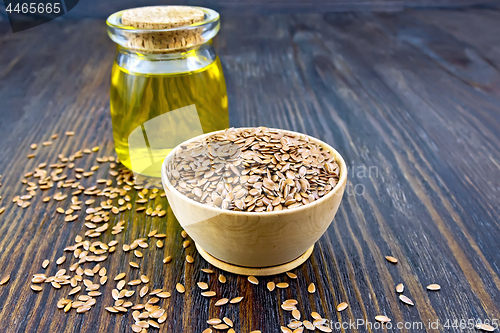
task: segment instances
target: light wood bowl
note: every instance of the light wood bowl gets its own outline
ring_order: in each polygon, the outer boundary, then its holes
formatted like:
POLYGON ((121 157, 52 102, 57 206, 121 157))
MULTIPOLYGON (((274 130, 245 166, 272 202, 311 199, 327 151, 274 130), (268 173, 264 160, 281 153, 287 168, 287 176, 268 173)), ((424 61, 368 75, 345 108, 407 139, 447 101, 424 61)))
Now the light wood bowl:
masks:
MULTIPOLYGON (((289 270, 301 264, 310 254, 315 243, 324 233, 332 221, 338 209, 345 189, 347 177, 347 168, 344 160, 340 154, 330 146, 319 140, 309 136, 309 139, 331 152, 340 168, 340 175, 338 183, 327 195, 313 202, 294 209, 275 212, 247 212, 223 210, 202 204, 191 199, 182 194, 173 187, 166 174, 166 166, 172 159, 180 145, 173 149, 166 157, 163 163, 161 172, 163 185, 170 207, 183 228, 196 243, 197 247, 203 249, 200 254, 211 263, 220 268, 237 273, 251 275, 252 271, 261 272, 261 275, 275 274, 281 270, 275 266, 281 266, 285 270, 289 270)), ((218 132, 211 132, 186 141, 198 140, 218 132)))

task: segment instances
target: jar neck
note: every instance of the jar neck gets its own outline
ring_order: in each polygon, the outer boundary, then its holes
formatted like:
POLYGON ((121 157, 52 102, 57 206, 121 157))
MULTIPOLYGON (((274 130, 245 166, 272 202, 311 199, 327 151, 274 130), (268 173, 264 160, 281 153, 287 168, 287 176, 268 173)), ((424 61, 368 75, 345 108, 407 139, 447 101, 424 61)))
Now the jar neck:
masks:
POLYGON ((205 43, 180 52, 164 53, 141 53, 131 49, 118 45, 117 50, 116 63, 122 68, 131 73, 144 74, 177 74, 190 72, 199 70, 211 64, 216 58, 216 54, 211 40, 205 43))

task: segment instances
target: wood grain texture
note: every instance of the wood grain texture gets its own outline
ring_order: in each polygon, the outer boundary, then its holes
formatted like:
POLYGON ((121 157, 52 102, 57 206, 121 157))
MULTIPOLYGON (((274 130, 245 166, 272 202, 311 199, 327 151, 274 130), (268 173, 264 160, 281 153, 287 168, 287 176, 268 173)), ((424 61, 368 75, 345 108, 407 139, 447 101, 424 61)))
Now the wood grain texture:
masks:
MULTIPOLYGON (((277 0, 273 1, 261 0, 234 0, 230 1, 208 0, 143 0, 139 2, 135 0, 109 0, 105 1, 93 0, 86 0, 80 2, 70 11, 59 19, 68 20, 87 18, 98 18, 105 19, 113 13, 120 10, 142 6, 173 5, 181 5, 199 6, 211 8, 225 15, 243 14, 260 15, 291 13, 314 13, 332 11, 336 12, 357 11, 400 11, 406 8, 461 8, 473 6, 491 6, 498 5, 498 0, 277 0)), ((4 20, 8 22, 7 14, 0 10, 0 21, 4 20)), ((36 16, 42 18, 45 14, 41 13, 36 16)), ((28 21, 34 17, 25 16, 28 21)))
MULTIPOLYGON (((208 266, 191 245, 186 251, 196 259, 193 265, 186 264, 178 224, 169 208, 164 219, 127 212, 111 219, 112 225, 123 219, 127 229, 116 237, 106 234, 102 240, 119 239, 120 246, 157 228, 168 235, 163 250, 145 249, 140 269, 152 278, 150 288, 162 287, 172 292, 172 298, 162 301, 169 315, 159 332, 202 332, 208 318, 227 316, 234 321, 237 332, 275 332, 292 317, 279 306, 286 298, 297 298, 303 317, 309 319, 312 310, 337 323, 362 319, 373 322, 376 315, 385 314, 395 322, 423 322, 424 329, 396 328, 387 331, 410 332, 436 332, 427 323, 440 320, 439 332, 471 332, 476 330, 442 326, 448 321, 500 319, 499 189, 500 185, 500 34, 500 10, 472 9, 458 11, 407 11, 391 14, 341 13, 252 16, 225 16, 215 44, 223 64, 228 88, 231 126, 269 126, 307 133, 329 143, 341 153, 350 167, 349 184, 334 222, 316 245, 311 259, 294 271, 299 277, 295 281, 284 275, 261 279, 259 286, 252 285, 243 277, 227 274, 227 284, 217 282, 218 269, 210 276, 199 270, 208 266), (239 305, 214 306, 215 299, 202 298, 195 282, 204 281, 222 297, 245 296, 239 305), (416 303, 412 308, 400 302, 394 289, 397 283, 405 283, 405 294, 416 303), (288 281, 291 287, 270 292, 265 287, 265 281, 288 281), (443 286, 440 292, 429 292, 424 287, 433 282, 443 286), (183 296, 173 291, 177 282, 187 285, 183 296), (343 300, 350 306, 340 314, 334 309, 343 300), (384 258, 387 254, 399 258, 398 265, 389 264, 384 258), (314 281, 317 292, 309 295, 306 287, 314 281), (165 254, 174 256, 170 265, 161 263, 165 254)), ((55 162, 59 152, 68 155, 78 149, 101 146, 98 156, 114 153, 109 112, 109 81, 115 46, 107 37, 103 20, 86 19, 77 21, 56 21, 13 35, 5 22, 0 23, 0 175, 0 205, 7 208, 0 216, 0 275, 11 274, 10 283, 0 287, 0 318, 3 332, 131 332, 132 316, 109 314, 104 308, 112 304, 111 291, 114 283, 110 280, 92 310, 84 315, 59 311, 55 305, 71 288, 56 290, 47 286, 38 294, 29 289, 32 274, 40 272, 43 259, 56 260, 77 235, 87 230, 81 220, 66 224, 53 201, 45 205, 38 194, 27 209, 16 208, 11 199, 22 191, 21 176, 42 161, 55 162), (46 141, 55 132, 61 135, 52 146, 36 148, 36 158, 27 160, 30 143, 46 141), (75 137, 67 138, 60 134, 74 129, 75 137)), ((137 273, 127 265, 133 254, 116 251, 106 262, 110 278, 122 271, 137 273)), ((362 326, 337 331, 376 332, 383 330, 362 326)), ((96 162, 88 158, 77 161, 79 166, 88 168, 96 162)))

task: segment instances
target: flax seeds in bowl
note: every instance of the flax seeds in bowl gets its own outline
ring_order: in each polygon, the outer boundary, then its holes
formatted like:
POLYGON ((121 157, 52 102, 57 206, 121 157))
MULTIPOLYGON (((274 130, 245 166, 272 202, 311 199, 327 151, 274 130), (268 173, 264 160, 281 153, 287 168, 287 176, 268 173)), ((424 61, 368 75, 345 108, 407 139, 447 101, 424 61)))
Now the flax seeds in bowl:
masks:
POLYGON ((340 169, 333 155, 315 142, 309 140, 307 136, 281 130, 264 128, 254 128, 232 129, 181 145, 177 150, 172 162, 167 165, 167 175, 171 183, 179 192, 196 201, 220 209, 250 212, 275 211, 297 208, 319 199, 332 190, 338 182, 340 169))
POLYGON ((332 220, 338 208, 346 183, 346 169, 344 160, 332 147, 310 136, 285 130, 258 127, 254 128, 233 128, 203 135, 187 141, 173 149, 165 159, 162 172, 162 180, 171 208, 182 226, 194 240, 202 255, 209 253, 214 258, 233 265, 248 267, 266 267, 283 265, 303 256, 324 232, 332 220))

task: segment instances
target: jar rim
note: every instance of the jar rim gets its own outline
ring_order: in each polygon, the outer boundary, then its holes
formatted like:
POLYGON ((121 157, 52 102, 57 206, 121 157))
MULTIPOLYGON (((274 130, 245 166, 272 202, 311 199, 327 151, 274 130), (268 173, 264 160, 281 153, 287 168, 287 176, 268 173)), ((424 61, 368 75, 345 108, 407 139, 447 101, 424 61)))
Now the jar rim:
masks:
MULTIPOLYGON (((204 12, 204 20, 187 25, 180 26, 178 27, 161 29, 139 28, 124 25, 121 21, 121 17, 126 10, 119 11, 112 14, 107 18, 106 23, 109 28, 124 30, 128 32, 135 33, 133 32, 142 33, 150 33, 169 32, 181 30, 187 30, 200 28, 218 21, 220 17, 219 13, 216 11, 208 8, 195 6, 184 6, 198 9, 204 12)), ((146 6, 140 8, 155 7, 171 7, 169 6, 146 6)))

